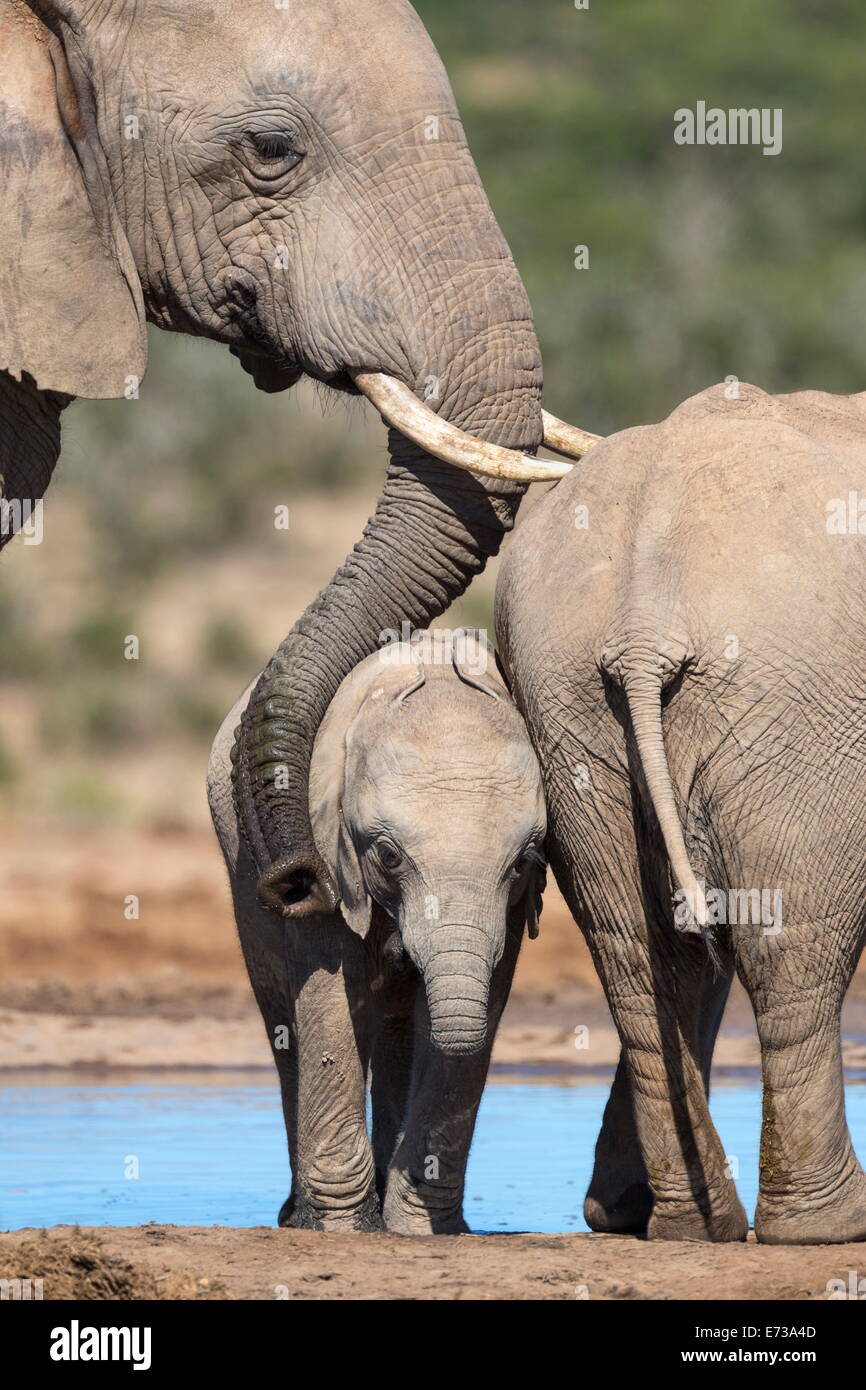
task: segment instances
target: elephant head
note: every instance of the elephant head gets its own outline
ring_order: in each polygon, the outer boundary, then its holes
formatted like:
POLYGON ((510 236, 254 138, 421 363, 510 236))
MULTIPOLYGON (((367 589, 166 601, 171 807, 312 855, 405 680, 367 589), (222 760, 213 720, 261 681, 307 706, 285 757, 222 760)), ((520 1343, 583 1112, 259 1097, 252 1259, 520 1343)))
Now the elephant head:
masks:
POLYGON ((95 396, 118 394, 144 370, 144 317, 163 327, 217 340, 229 346, 263 391, 282 390, 305 373, 336 388, 369 395, 390 424, 390 465, 378 505, 352 554, 296 624, 266 668, 243 719, 233 762, 239 819, 260 872, 263 901, 290 917, 334 907, 336 888, 314 845, 308 811, 308 768, 316 730, 343 677, 378 644, 383 629, 425 625, 448 606, 499 547, 529 480, 558 477, 568 467, 527 460, 545 435, 553 448, 580 455, 593 440, 541 411, 541 361, 526 294, 479 181, 442 63, 407 0, 181 0, 0 0, 0 27, 14 59, 0 80, 0 144, 6 177, 0 239, 12 248, 0 273, 0 369, 31 375, 42 389, 95 396))
POLYGON ((396 642, 364 660, 341 685, 320 726, 311 762, 310 803, 316 844, 340 891, 344 917, 355 932, 367 936, 375 903, 387 913, 425 984, 433 1046, 452 1055, 475 1053, 487 1042, 489 992, 492 975, 504 952, 508 927, 518 913, 535 935, 545 872, 542 854, 546 817, 539 766, 521 718, 478 637, 465 631, 420 633, 412 643, 396 642))

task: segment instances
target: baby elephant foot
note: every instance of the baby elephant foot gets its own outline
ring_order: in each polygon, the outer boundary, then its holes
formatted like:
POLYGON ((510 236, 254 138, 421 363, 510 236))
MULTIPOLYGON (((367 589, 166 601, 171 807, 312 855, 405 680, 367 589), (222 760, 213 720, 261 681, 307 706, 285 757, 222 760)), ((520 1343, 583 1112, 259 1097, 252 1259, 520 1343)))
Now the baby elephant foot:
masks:
POLYGON ((647 1229, 653 1204, 652 1194, 648 1183, 643 1180, 615 1184, 598 1179, 594 1176, 584 1202, 584 1217, 590 1229, 597 1233, 620 1234, 644 1234, 647 1229))
POLYGON ((412 1236, 467 1234, 469 1230, 462 1213, 462 1190, 454 1192, 425 1180, 414 1182, 406 1173, 390 1174, 383 1206, 383 1220, 385 1229, 391 1233, 412 1236))
POLYGON ((857 1167, 831 1190, 822 1192, 773 1191, 760 1193, 755 1214, 755 1233, 759 1242, 769 1244, 832 1244, 866 1240, 866 1175, 857 1167))
POLYGON ((749 1228, 748 1218, 732 1184, 728 1184, 720 1192, 706 1193, 697 1197, 690 1193, 682 1199, 665 1198, 655 1200, 647 1232, 649 1240, 681 1241, 696 1241, 712 1243, 741 1242, 746 1240, 749 1228))
POLYGON ((341 1232, 354 1231, 370 1233, 381 1230, 383 1225, 376 1193, 370 1193, 358 1206, 347 1210, 333 1210, 317 1204, 300 1194, 291 1194, 282 1205, 278 1218, 278 1226, 282 1228, 341 1232))

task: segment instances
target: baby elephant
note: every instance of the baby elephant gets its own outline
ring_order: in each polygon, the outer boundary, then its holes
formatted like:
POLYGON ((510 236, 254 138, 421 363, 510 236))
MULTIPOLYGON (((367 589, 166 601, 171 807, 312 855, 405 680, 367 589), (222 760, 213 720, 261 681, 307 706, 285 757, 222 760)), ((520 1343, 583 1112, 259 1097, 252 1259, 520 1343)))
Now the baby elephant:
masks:
POLYGON ((318 733, 311 766, 310 811, 316 842, 340 889, 341 911, 289 921, 258 904, 254 862, 239 833, 231 797, 230 756, 234 733, 252 686, 232 710, 214 741, 209 774, 210 807, 230 874, 241 945, 280 1076, 292 1172, 292 1190, 278 1217, 281 1225, 323 1230, 389 1230, 409 1234, 465 1232, 462 1207, 466 1162, 496 1027, 507 997, 525 925, 535 935, 544 875, 545 812, 539 768, 521 718, 476 634, 419 633, 412 642, 396 642, 364 660, 339 687, 318 733), (372 1082, 372 1144, 368 1136, 365 1107, 368 1071, 372 1082))

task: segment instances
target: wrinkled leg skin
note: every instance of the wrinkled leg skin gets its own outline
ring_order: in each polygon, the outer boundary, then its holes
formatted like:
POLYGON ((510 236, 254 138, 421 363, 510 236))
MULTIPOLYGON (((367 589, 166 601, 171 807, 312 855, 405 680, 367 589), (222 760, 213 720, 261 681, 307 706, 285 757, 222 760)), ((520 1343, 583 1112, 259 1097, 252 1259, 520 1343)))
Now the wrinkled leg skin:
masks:
MULTIPOLYGON (((420 987, 415 995, 414 1024, 406 1110, 403 1126, 388 1168, 383 1205, 384 1224, 388 1231, 406 1235, 461 1234, 469 1230, 463 1215, 465 1174, 477 1112, 485 1085, 495 1033, 508 996, 520 946, 523 927, 522 915, 512 914, 503 955, 493 975, 488 1006, 488 1036, 484 1049, 470 1056, 449 1056, 431 1046, 429 1017, 424 991, 420 987)), ((373 1081, 376 1090, 376 1054, 374 1050, 373 1081)))
MULTIPOLYGON (((365 1102, 368 1053, 366 1007, 367 974, 362 942, 338 919, 324 916, 286 925, 286 975, 292 1016, 287 1128, 292 1169, 292 1191, 280 1213, 279 1224, 302 1229, 372 1231, 382 1228, 372 1152, 366 1125, 365 1102)), ((269 1031, 274 1019, 261 1008, 269 1031)))
POLYGON ((418 992, 421 987, 419 973, 404 955, 398 969, 386 967, 375 972, 371 987, 372 1039, 370 1076, 371 1086, 372 1138, 376 1174, 376 1184, 380 1202, 384 1204, 391 1161, 402 1137, 409 1100, 414 1042, 413 1016, 418 992))
POLYGON ((258 903, 256 872, 250 855, 239 837, 231 799, 227 738, 212 754, 208 791, 212 815, 228 866, 240 942, 253 991, 263 1019, 279 1075, 292 1175, 291 1191, 279 1214, 278 1225, 320 1231, 374 1231, 382 1228, 373 1157, 366 1124, 365 1100, 368 1059, 367 970, 363 944, 337 914, 313 916, 300 922, 287 922, 258 903))
MULTIPOLYGON (((591 1230, 611 1234, 644 1234, 648 1228, 653 1205, 653 1198, 638 1136, 632 1089, 625 1055, 621 1052, 610 1096, 606 1105, 601 1129, 596 1146, 593 1174, 584 1204, 584 1216, 591 1230)), ((693 998, 679 999, 681 1005, 678 1016, 685 1035, 692 1038, 708 1100, 713 1050, 731 982, 732 964, 729 960, 717 971, 708 959, 697 966, 701 985, 693 998)))
POLYGON ((366 969, 361 941, 339 920, 325 915, 287 923, 256 903, 253 867, 242 848, 238 873, 234 879, 235 905, 243 954, 279 1072, 292 1173, 292 1189, 279 1214, 279 1225, 309 1230, 372 1231, 381 1227, 372 1153, 366 1126, 365 1105, 366 1052, 365 1031, 366 969))
POLYGON ((819 1244, 866 1240, 866 1178, 853 1149, 845 1114, 840 1023, 841 1004, 863 946, 855 904, 845 905, 838 919, 806 920, 797 913, 789 925, 783 910, 781 930, 767 933, 757 926, 734 929, 738 972, 752 1000, 761 1044, 764 1087, 758 1201, 755 1218, 756 1239, 766 1244, 819 1244))
POLYGON ((702 939, 679 934, 672 922, 667 886, 653 876, 662 860, 625 766, 618 771, 608 756, 593 762, 589 790, 570 792, 574 763, 588 764, 590 750, 562 739, 544 764, 548 796, 550 861, 567 902, 588 941, 622 1044, 621 1058, 596 1151, 596 1163, 584 1210, 591 1229, 609 1232, 645 1232, 653 1239, 717 1242, 745 1240, 749 1227, 722 1145, 708 1112, 707 1084, 712 1048, 733 971, 731 959, 723 959, 717 977, 702 939))

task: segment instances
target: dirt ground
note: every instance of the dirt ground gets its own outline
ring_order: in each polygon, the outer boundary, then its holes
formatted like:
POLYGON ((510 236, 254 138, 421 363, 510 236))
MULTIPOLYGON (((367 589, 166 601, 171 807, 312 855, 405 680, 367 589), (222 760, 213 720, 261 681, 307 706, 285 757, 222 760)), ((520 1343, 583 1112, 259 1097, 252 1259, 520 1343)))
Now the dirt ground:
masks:
POLYGON ((625 1237, 525 1234, 414 1238, 379 1235, 328 1235, 263 1228, 237 1229, 149 1225, 137 1228, 57 1229, 0 1234, 0 1278, 43 1278, 43 1299, 326 1300, 615 1300, 826 1300, 831 1278, 849 1282, 849 1271, 866 1268, 866 1245, 766 1248, 750 1240, 744 1245, 656 1244, 625 1237))
MULTIPOLYGON (((33 830, 18 821, 1 827, 6 868, 0 916, 0 1072, 14 1070, 20 1083, 28 1070, 101 1068, 114 1076, 147 1068, 272 1068, 237 946, 221 860, 208 830, 168 822, 142 830, 121 826, 90 837, 64 826, 33 830)), ((146 1227, 0 1233, 0 1278, 43 1278, 45 1298, 134 1299, 743 1299, 823 1299, 830 1279, 866 1268, 866 1245, 782 1249, 757 1246, 651 1245, 633 1238, 524 1234, 409 1240, 387 1236, 339 1236, 268 1229, 146 1227)), ((616 1062, 618 1045, 586 947, 555 890, 548 890, 539 939, 524 946, 513 994, 497 1041, 494 1065, 607 1072, 616 1062)), ((720 1066, 755 1066, 759 1058, 748 1003, 735 991, 716 1055, 720 1066)), ((846 1063, 866 1068, 866 981, 861 970, 846 1007, 846 1063)))

